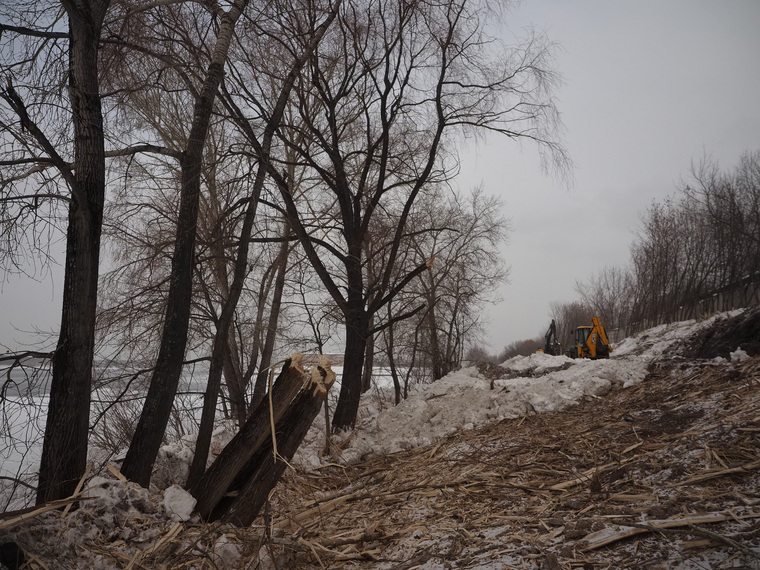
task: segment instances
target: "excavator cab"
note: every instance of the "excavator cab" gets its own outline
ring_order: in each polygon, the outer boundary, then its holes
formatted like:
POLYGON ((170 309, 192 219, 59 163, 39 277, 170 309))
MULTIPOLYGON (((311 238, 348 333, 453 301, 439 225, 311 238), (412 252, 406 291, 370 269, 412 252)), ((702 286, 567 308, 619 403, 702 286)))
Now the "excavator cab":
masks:
POLYGON ((580 326, 576 328, 575 333, 574 346, 566 352, 566 355, 572 358, 587 358, 591 359, 608 358, 612 350, 609 344, 604 327, 599 317, 592 318, 593 326, 580 326))

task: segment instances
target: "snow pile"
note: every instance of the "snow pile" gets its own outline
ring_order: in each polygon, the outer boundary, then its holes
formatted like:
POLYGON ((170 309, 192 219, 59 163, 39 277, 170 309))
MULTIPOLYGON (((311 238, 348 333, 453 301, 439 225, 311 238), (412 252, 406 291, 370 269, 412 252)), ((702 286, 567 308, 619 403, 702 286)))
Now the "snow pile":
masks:
MULTIPOLYGON (((490 390, 491 382, 481 376, 474 367, 457 371, 434 383, 418 390, 400 404, 366 421, 354 435, 342 455, 343 462, 352 463, 358 462, 374 454, 386 454, 421 446, 429 445, 446 436, 462 430, 474 429, 490 422, 519 417, 529 414, 564 410, 586 396, 597 397, 605 395, 615 386, 632 385, 644 379, 647 365, 641 363, 637 366, 619 360, 587 361, 572 363, 569 368, 548 372, 539 376, 522 376, 494 381, 494 388, 490 390)), ((532 356, 513 363, 532 374, 538 373, 532 356)), ((563 362, 566 357, 556 357, 563 362)), ((545 354, 542 358, 554 358, 545 354)))
MULTIPOLYGON (((540 353, 512 358, 501 364, 502 378, 491 381, 483 376, 475 366, 453 372, 432 384, 413 387, 409 397, 397 406, 380 411, 374 407, 359 421, 355 431, 346 436, 334 436, 333 440, 342 450, 340 457, 331 457, 329 461, 340 461, 349 464, 357 463, 375 455, 393 453, 431 444, 455 432, 483 426, 490 422, 519 417, 530 414, 565 410, 585 398, 601 397, 614 388, 626 388, 642 382, 652 361, 673 352, 676 345, 696 332, 712 325, 716 317, 701 322, 691 321, 659 326, 627 339, 615 346, 611 358, 604 360, 573 359, 540 353)), ((314 468, 329 460, 319 456, 325 442, 324 423, 317 419, 293 461, 307 468, 314 468)))
POLYGON ((83 495, 86 499, 68 513, 46 512, 33 517, 25 524, 12 527, 10 531, 0 532, 0 543, 15 541, 28 553, 33 552, 38 559, 47 561, 46 568, 85 568, 93 570, 108 570, 121 567, 140 568, 166 567, 165 563, 155 564, 156 556, 165 561, 180 553, 191 562, 181 567, 200 568, 210 559, 214 568, 238 568, 243 554, 241 543, 230 533, 212 534, 199 525, 198 516, 193 514, 196 501, 188 492, 175 485, 168 488, 161 494, 150 491, 134 483, 96 476, 89 481, 83 495))
MULTIPOLYGON (((194 455, 197 434, 188 434, 175 441, 162 446, 159 450, 151 478, 151 488, 166 489, 173 485, 182 486, 186 482, 194 455)), ((235 421, 222 419, 219 426, 215 428, 210 445, 209 456, 207 467, 213 460, 232 439, 236 431, 235 421)))
POLYGON ((510 359, 501 364, 501 367, 505 368, 522 376, 541 376, 553 371, 565 369, 574 364, 575 360, 563 355, 559 356, 554 356, 541 352, 532 354, 526 357, 522 356, 517 356, 510 359))
POLYGON ((161 504, 172 520, 184 522, 190 520, 197 501, 191 494, 177 485, 174 485, 164 490, 163 497, 161 504))
MULTIPOLYGON (((82 507, 72 515, 80 519, 80 523, 91 522, 98 528, 118 528, 122 526, 122 519, 136 515, 151 515, 159 513, 159 508, 152 500, 148 490, 135 483, 124 482, 95 475, 87 484, 87 488, 83 493, 83 497, 90 499, 82 503, 82 507)), ((83 530, 89 525, 79 523, 78 527, 83 530)), ((130 536, 123 536, 122 539, 127 540, 130 536)))

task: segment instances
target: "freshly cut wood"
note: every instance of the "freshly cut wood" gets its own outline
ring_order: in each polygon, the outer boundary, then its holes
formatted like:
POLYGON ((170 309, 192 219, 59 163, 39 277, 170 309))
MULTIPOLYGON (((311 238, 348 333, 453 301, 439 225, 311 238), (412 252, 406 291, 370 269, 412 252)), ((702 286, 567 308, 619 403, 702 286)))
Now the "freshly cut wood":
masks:
POLYGON ((51 501, 40 505, 36 505, 32 507, 0 513, 0 530, 4 530, 16 526, 42 514, 59 509, 68 505, 82 501, 92 499, 81 497, 81 493, 67 498, 51 501))
POLYGON ((302 355, 294 354, 284 365, 267 398, 261 401, 241 430, 222 451, 191 492, 198 502, 195 510, 206 520, 221 520, 246 527, 252 523, 298 448, 319 411, 335 378, 329 359, 320 355, 319 364, 307 375, 302 366, 302 355))
POLYGON ((312 368, 310 380, 303 388, 276 424, 276 447, 272 439, 267 439, 256 453, 256 461, 247 464, 229 490, 233 495, 228 506, 223 513, 212 513, 212 519, 220 516, 222 520, 239 526, 247 526, 252 523, 304 438, 314 419, 318 414, 329 390, 334 382, 336 375, 331 369, 329 359, 321 356, 319 366, 312 368))
POLYGON ((271 410, 269 398, 263 399, 249 417, 243 427, 225 447, 201 478, 198 484, 191 492, 198 502, 196 509, 202 518, 207 519, 251 460, 258 455, 261 447, 271 436, 271 424, 279 420, 305 385, 308 378, 302 366, 302 355, 294 354, 285 362, 281 371, 271 389, 271 410))
POLYGON ((738 473, 747 473, 760 468, 760 461, 753 461, 741 466, 731 468, 714 470, 701 474, 692 476, 671 486, 682 486, 705 481, 726 475, 738 473))
POLYGON ((594 467, 585 471, 577 478, 556 484, 548 487, 548 489, 557 491, 564 490, 571 487, 583 484, 588 484, 595 473, 601 473, 619 465, 621 463, 613 462, 598 467, 594 467))

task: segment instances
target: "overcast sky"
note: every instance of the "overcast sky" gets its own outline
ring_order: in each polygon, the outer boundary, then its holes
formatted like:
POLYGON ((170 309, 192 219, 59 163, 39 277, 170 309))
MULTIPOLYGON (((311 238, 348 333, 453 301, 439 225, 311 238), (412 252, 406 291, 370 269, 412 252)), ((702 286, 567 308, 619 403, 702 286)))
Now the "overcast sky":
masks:
MULTIPOLYGON (((760 148, 760 0, 533 0, 522 3, 509 17, 510 25, 518 30, 533 25, 559 44, 556 62, 565 84, 555 93, 566 129, 564 141, 575 165, 573 187, 540 172, 538 156, 532 146, 495 138, 466 150, 461 185, 466 188, 482 182, 487 192, 503 196, 506 215, 512 219, 513 233, 504 254, 511 267, 511 283, 502 289, 503 302, 489 311, 488 340, 495 350, 513 341, 542 334, 549 325, 549 304, 553 301, 570 301, 575 298, 574 285, 606 265, 625 265, 640 213, 653 201, 673 193, 680 181, 688 175, 690 163, 708 153, 725 168, 732 168, 744 150, 760 148)), ((42 280, 41 284, 12 278, 4 282, 0 304, 0 343, 15 348, 29 336, 13 329, 55 328, 60 317, 61 278, 42 280)))
POLYGON ((566 131, 563 139, 575 165, 572 187, 540 172, 538 156, 530 146, 494 138, 469 151, 462 184, 484 183, 485 191, 502 196, 513 227, 510 244, 503 252, 511 268, 511 283, 500 291, 504 301, 491 311, 487 333, 492 349, 500 349, 510 342, 543 334, 549 326, 549 303, 575 300, 574 284, 607 265, 626 265, 641 213, 654 201, 672 194, 689 173, 691 162, 710 154, 724 168, 733 168, 743 151, 760 148, 760 0, 573 0, 535 0, 525 2, 512 13, 516 27, 532 25, 558 43, 557 66, 565 81, 556 94, 566 131))

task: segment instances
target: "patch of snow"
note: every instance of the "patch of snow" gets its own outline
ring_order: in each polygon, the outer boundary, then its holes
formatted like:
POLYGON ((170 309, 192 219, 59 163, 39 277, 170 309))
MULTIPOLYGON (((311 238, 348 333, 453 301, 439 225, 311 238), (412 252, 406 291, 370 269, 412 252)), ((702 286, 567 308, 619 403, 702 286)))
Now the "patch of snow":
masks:
POLYGON ((237 545, 234 544, 227 536, 223 534, 218 538, 214 544, 212 557, 217 567, 222 568, 237 568, 241 557, 241 553, 237 545))
POLYGON ((112 519, 117 513, 121 516, 131 513, 150 513, 156 511, 155 506, 151 503, 149 491, 137 484, 103 477, 95 476, 88 483, 82 496, 92 499, 84 503, 90 510, 101 512, 112 519))
POLYGON ((731 362, 736 363, 740 363, 750 359, 750 355, 739 347, 736 351, 730 352, 730 356, 731 362))
POLYGON ((172 485, 181 485, 186 481, 194 454, 194 438, 183 438, 179 440, 162 446, 160 449, 154 465, 154 472, 151 478, 152 485, 159 489, 164 489, 172 485))
POLYGON ((173 485, 164 490, 162 504, 173 520, 178 521, 188 521, 191 517, 192 513, 197 501, 192 495, 177 485, 173 485))

